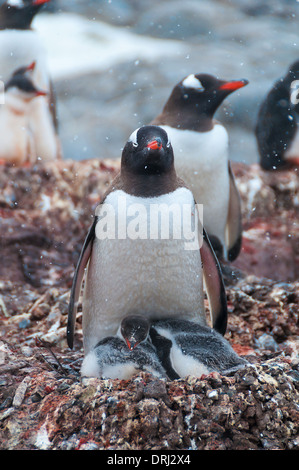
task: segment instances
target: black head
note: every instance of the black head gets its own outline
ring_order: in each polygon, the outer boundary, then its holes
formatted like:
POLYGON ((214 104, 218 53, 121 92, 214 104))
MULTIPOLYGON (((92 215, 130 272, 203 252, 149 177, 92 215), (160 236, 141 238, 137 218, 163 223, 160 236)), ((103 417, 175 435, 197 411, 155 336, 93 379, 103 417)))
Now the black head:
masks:
POLYGON ((29 100, 38 96, 43 96, 47 95, 47 92, 38 89, 34 84, 31 78, 27 72, 32 70, 32 64, 28 65, 30 66, 25 66, 20 68, 12 74, 10 80, 6 83, 5 87, 5 91, 16 89, 23 98, 29 100))
POLYGON ((248 84, 246 79, 230 81, 221 80, 209 74, 190 74, 178 83, 174 88, 165 106, 163 111, 171 115, 177 115, 179 119, 179 127, 183 128, 194 129, 198 128, 198 123, 203 117, 211 119, 219 106, 228 95, 248 84))
POLYGON ((34 17, 44 4, 49 2, 51 0, 7 0, 0 6, 0 29, 29 29, 32 21, 34 17))
POLYGON ((121 334, 126 342, 127 346, 128 346, 129 350, 133 350, 136 346, 147 339, 149 332, 150 324, 147 318, 141 315, 129 315, 122 320, 120 330, 121 334))
POLYGON ((290 65, 289 67, 286 75, 285 78, 288 82, 292 82, 294 80, 299 80, 299 60, 290 65))
POLYGON ((174 166, 174 159, 172 147, 167 134, 161 127, 148 125, 150 126, 144 126, 134 131, 129 138, 122 152, 121 171, 135 175, 161 175, 166 174, 173 170, 174 166))

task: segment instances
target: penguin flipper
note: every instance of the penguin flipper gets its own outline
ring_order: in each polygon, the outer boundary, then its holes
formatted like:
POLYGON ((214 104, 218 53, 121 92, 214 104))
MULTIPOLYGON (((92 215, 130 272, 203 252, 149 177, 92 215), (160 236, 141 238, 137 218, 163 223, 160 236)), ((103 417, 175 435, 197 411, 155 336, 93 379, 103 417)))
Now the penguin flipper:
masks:
POLYGON ((242 223, 241 204, 241 200, 239 192, 237 188, 233 172, 231 168, 230 161, 228 165, 229 175, 229 182, 230 186, 229 195, 229 204, 227 222, 226 226, 227 248, 227 252, 228 260, 231 261, 235 260, 239 254, 241 249, 242 239, 242 223))
POLYGON ((75 325, 77 309, 77 304, 79 297, 81 289, 82 282, 84 275, 85 269, 89 260, 91 253, 93 241, 95 237, 95 229, 97 221, 97 217, 95 217, 92 225, 89 230, 84 242, 77 265, 73 279, 68 310, 67 335, 67 341, 68 345, 72 350, 73 344, 75 325))
POLYGON ((52 80, 50 80, 49 100, 49 109, 52 119, 54 128, 56 133, 58 132, 58 125, 57 112, 56 97, 52 80))
POLYGON ((204 280, 208 298, 210 307, 211 322, 214 329, 223 335, 225 334, 227 325, 227 304, 225 288, 220 265, 212 247, 206 232, 203 227, 203 242, 200 251, 202 263, 204 280))

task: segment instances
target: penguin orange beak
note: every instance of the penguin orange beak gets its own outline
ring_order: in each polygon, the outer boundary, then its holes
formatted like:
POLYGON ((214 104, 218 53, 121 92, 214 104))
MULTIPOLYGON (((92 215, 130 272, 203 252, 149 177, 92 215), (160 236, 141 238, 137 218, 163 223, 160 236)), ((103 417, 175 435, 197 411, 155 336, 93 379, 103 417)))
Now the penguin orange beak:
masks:
POLYGON ((238 80, 230 81, 226 82, 219 87, 219 91, 220 90, 234 91, 241 88, 245 86, 249 83, 249 81, 245 79, 241 79, 243 80, 238 80))
POLYGON ((134 342, 136 343, 132 344, 131 343, 126 337, 126 342, 129 349, 131 351, 140 343, 138 342, 134 342))
POLYGON ((46 96, 48 93, 45 91, 41 90, 37 90, 35 93, 36 96, 46 96))
POLYGON ((35 69, 36 61, 33 61, 31 64, 26 67, 26 70, 29 71, 33 71, 35 69))
POLYGON ((33 0, 33 3, 31 3, 35 6, 42 5, 49 2, 51 0, 33 0))
POLYGON ((154 140, 148 143, 147 148, 149 148, 155 150, 160 150, 162 147, 162 143, 160 139, 155 139, 157 140, 154 140))

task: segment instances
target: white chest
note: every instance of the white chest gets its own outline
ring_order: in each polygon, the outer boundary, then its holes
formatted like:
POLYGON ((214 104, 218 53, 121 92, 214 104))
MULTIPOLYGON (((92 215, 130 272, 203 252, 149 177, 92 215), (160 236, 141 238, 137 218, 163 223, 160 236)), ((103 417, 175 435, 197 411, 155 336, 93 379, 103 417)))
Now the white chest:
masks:
POLYGON ((110 207, 110 213, 106 220, 106 228, 114 217, 123 216, 125 224, 118 220, 112 220, 108 237, 102 233, 106 207, 100 206, 97 215, 102 217, 96 227, 96 237, 88 270, 86 287, 84 295, 83 319, 84 346, 87 351, 95 342, 109 334, 115 334, 123 317, 130 313, 144 314, 151 318, 177 317, 181 316, 205 323, 202 284, 202 274, 200 253, 197 246, 192 244, 197 234, 192 230, 188 233, 181 230, 184 206, 188 207, 194 222, 196 215, 192 194, 186 188, 179 188, 174 193, 158 198, 143 199, 129 196, 121 191, 112 192, 106 200, 110 207), (158 204, 172 208, 172 216, 167 223, 165 211, 160 219, 160 224, 156 225, 156 218, 150 218, 152 207, 155 215, 159 209, 158 204), (124 224, 129 230, 126 234, 123 230, 124 224), (167 236, 167 225, 169 225, 169 233, 167 236))
POLYGON ((0 153, 0 158, 6 161, 18 164, 22 164, 28 159, 35 158, 35 152, 32 134, 29 128, 28 114, 26 111, 22 112, 14 112, 14 110, 10 108, 8 104, 5 104, 0 106, 0 138, 1 142, 0 153))
POLYGON ((31 131, 33 135, 36 149, 36 155, 45 161, 57 158, 58 154, 58 143, 51 114, 50 115, 48 97, 39 97, 31 101, 29 113, 29 123, 31 131))
POLYGON ((299 156, 299 123, 297 123, 297 128, 295 136, 291 144, 285 153, 285 155, 284 155, 286 159, 291 158, 298 158, 299 156))
POLYGON ((174 150, 175 167, 178 175, 183 179, 191 190, 197 203, 203 205, 203 222, 208 233, 215 235, 224 243, 225 235, 225 227, 227 218, 229 199, 228 145, 228 135, 226 130, 221 124, 215 124, 212 130, 208 132, 199 132, 175 129, 168 126, 162 126, 167 132, 174 150))

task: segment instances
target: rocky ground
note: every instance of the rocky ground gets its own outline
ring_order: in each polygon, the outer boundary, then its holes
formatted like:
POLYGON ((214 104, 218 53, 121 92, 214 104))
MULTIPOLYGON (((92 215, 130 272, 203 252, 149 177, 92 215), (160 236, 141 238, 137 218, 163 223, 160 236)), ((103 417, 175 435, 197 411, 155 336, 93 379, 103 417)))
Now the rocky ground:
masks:
POLYGON ((0 257, 0 449, 19 450, 43 449, 168 450, 201 450, 298 449, 299 404, 298 399, 299 370, 298 351, 299 272, 298 175, 294 170, 267 174, 256 165, 233 164, 243 204, 244 238, 242 252, 233 267, 233 276, 228 275, 228 268, 224 267, 227 289, 229 316, 226 337, 240 355, 245 355, 250 362, 249 366, 228 377, 217 374, 168 382, 140 373, 128 381, 91 379, 80 381, 79 370, 83 354, 82 347, 81 314, 77 317, 75 349, 69 350, 66 343, 67 306, 73 273, 83 240, 96 206, 108 183, 118 170, 118 161, 93 159, 79 162, 69 160, 26 168, 1 167, 0 176, 0 257))

